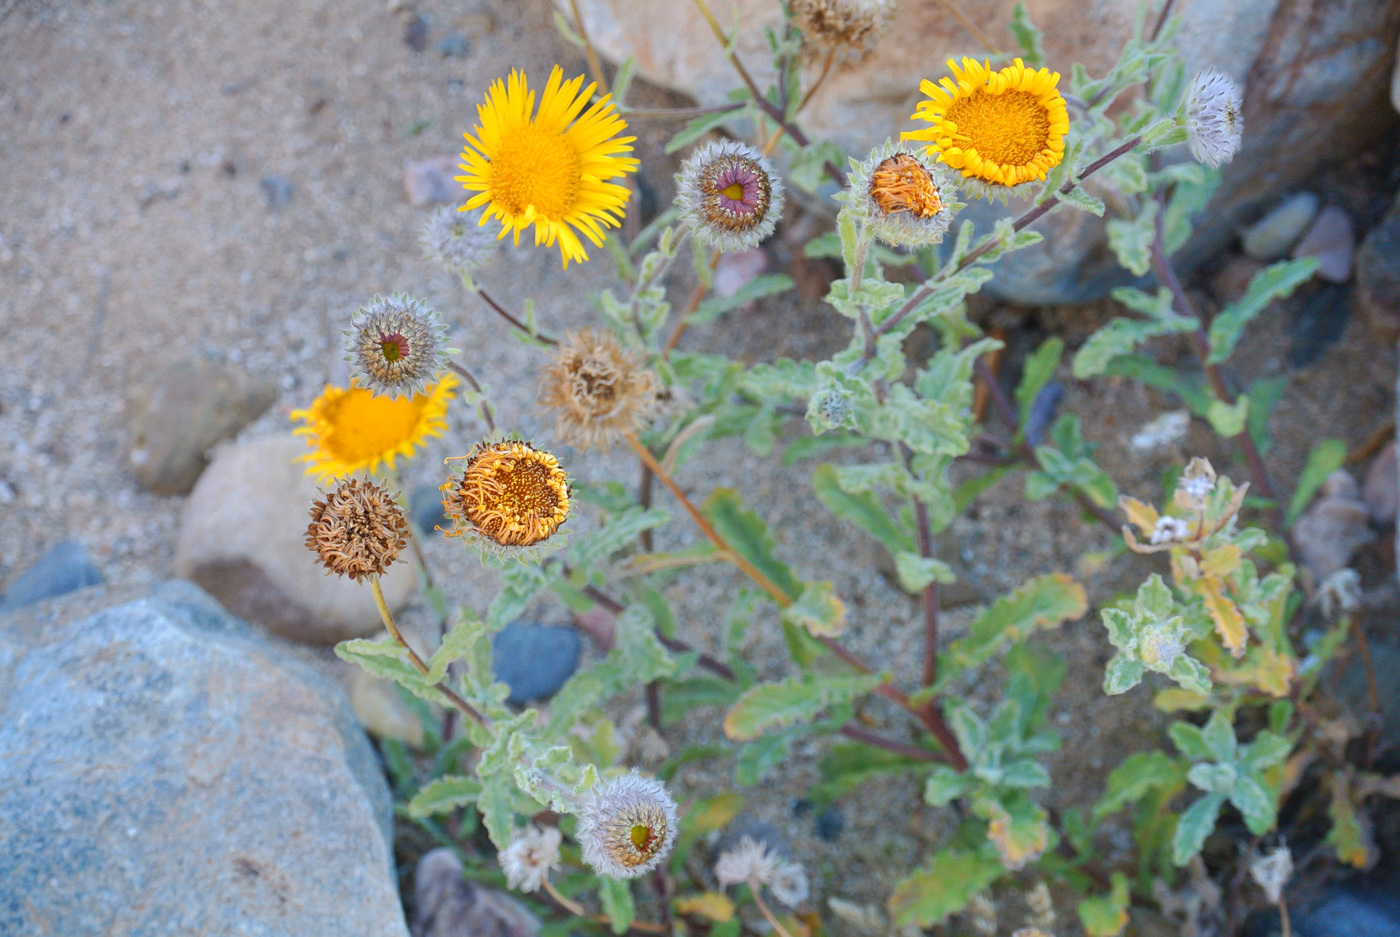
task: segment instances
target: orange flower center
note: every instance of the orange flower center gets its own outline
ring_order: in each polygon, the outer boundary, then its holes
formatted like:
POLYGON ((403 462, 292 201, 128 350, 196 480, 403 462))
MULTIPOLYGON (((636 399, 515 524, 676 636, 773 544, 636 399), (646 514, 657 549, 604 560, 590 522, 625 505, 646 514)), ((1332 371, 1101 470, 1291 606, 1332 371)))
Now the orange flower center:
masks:
POLYGON ((576 202, 581 178, 581 160, 578 151, 565 135, 544 130, 527 123, 503 134, 490 166, 489 185, 493 198, 515 215, 522 215, 532 205, 537 214, 547 219, 560 220, 572 210, 576 202))
POLYGON ((943 207, 938 187, 927 170, 911 154, 899 153, 879 163, 871 178, 870 195, 882 213, 907 212, 921 219, 937 215, 943 207))
POLYGON ((1005 166, 1028 166, 1046 149, 1050 134, 1050 123, 1047 109, 1036 96, 1029 92, 1016 90, 997 94, 981 91, 955 101, 947 110, 945 119, 956 125, 955 139, 966 149, 974 150, 984 159, 1005 166))
MULTIPOLYGON (((501 443, 478 450, 465 472, 445 501, 450 511, 455 507, 482 534, 497 543, 509 546, 526 546, 541 542, 554 534, 568 516, 569 502, 566 476, 553 456, 520 443, 501 443)), ((450 481, 443 491, 454 487, 450 481)))

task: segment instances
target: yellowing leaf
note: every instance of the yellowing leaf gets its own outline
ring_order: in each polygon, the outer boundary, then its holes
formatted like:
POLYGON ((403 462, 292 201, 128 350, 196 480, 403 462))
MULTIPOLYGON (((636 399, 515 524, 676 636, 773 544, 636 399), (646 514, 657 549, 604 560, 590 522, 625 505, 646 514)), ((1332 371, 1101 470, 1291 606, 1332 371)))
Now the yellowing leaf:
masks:
POLYGON ((677 900, 675 909, 682 914, 695 914, 717 923, 724 923, 733 919, 735 908, 732 900, 723 893, 706 892, 702 894, 677 900))
POLYGON ((744 797, 739 793, 731 791, 719 794, 705 802, 703 806, 691 812, 686 818, 685 825, 688 832, 697 835, 702 835, 722 828, 736 817, 744 805, 744 797))
POLYGON ((1162 712, 1191 711, 1197 711, 1205 708, 1209 703, 1209 697, 1190 691, 1175 687, 1160 690, 1154 697, 1154 707, 1162 712))
POLYGON ((1368 869, 1376 859, 1375 847, 1361 823, 1351 798, 1350 784, 1346 778, 1339 776, 1334 778, 1331 802, 1328 811, 1332 826, 1324 841, 1333 846, 1339 859, 1360 869, 1368 869))
POLYGON ((1201 574, 1207 576, 1222 580, 1238 567, 1242 558, 1240 547, 1234 544, 1227 544, 1208 552, 1204 555, 1200 564, 1201 574))
POLYGON ((1244 618, 1231 599, 1224 594, 1222 581, 1213 577, 1205 577, 1200 580, 1205 605, 1215 624, 1217 632, 1224 644, 1237 659, 1244 654, 1247 637, 1244 618))
POLYGON ((782 617, 791 624, 804 628, 815 637, 828 636, 835 637, 844 633, 846 625, 846 607, 835 591, 833 583, 829 581, 805 583, 801 596, 795 603, 783 610, 782 617))
POLYGON ((884 673, 838 677, 819 677, 810 675, 778 682, 756 684, 745 690, 726 715, 723 725, 726 735, 731 739, 743 741, 755 739, 767 731, 810 720, 832 705, 849 702, 870 692, 889 678, 884 673))
POLYGON ((890 915, 897 926, 915 925, 926 928, 942 922, 950 915, 962 911, 973 895, 992 884, 1004 873, 1003 865, 988 850, 972 852, 956 848, 950 848, 937 853, 920 868, 899 882, 888 900, 890 915))
POLYGON ((978 797, 973 804, 974 813, 988 821, 988 838, 996 848, 1003 866, 1009 870, 1016 871, 1040 856, 1048 846, 1049 830, 1046 813, 1041 807, 1023 795, 1013 795, 1004 802, 993 796, 978 797))
POLYGON ((1136 525, 1142 534, 1150 536, 1154 530, 1159 517, 1158 511, 1155 507, 1128 496, 1120 496, 1118 506, 1127 516, 1130 522, 1136 525))
POLYGON ((1294 661, 1286 654, 1282 654, 1270 647, 1258 646, 1250 649, 1242 666, 1221 672, 1218 677, 1221 682, 1236 684, 1251 685, 1277 698, 1288 697, 1292 678, 1295 674, 1294 661))

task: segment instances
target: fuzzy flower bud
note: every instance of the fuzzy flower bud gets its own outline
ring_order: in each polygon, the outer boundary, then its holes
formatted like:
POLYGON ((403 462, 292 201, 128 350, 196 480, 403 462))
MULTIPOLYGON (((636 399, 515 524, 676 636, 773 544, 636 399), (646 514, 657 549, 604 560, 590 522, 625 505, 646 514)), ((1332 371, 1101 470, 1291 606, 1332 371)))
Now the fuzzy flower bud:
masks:
POLYGON ((420 300, 400 292, 387 297, 377 296, 353 315, 350 331, 346 331, 346 357, 366 387, 375 393, 392 397, 411 397, 423 392, 447 366, 447 357, 452 350, 446 348, 447 330, 435 312, 420 300))
POLYGON ((589 793, 589 797, 580 810, 577 834, 584 861, 599 874, 619 879, 635 878, 655 868, 674 846, 678 827, 675 803, 661 782, 644 776, 634 770, 627 774, 598 782, 589 793))
POLYGON ((721 251, 736 252, 755 247, 772 234, 785 202, 783 185, 766 156, 747 144, 733 141, 719 141, 699 147, 685 161, 677 178, 676 206, 698 242, 721 251))
POLYGON ((1212 68, 1196 76, 1186 96, 1186 127, 1190 152, 1197 161, 1216 168, 1231 161, 1240 147, 1243 127, 1241 91, 1229 76, 1212 68))

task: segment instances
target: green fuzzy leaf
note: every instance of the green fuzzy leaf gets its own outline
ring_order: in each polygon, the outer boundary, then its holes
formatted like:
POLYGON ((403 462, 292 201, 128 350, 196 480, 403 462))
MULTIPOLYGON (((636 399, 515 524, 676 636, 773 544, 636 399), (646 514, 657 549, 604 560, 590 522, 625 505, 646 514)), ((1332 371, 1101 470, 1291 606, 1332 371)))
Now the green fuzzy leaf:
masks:
POLYGON ((963 669, 983 663, 1007 645, 1023 639, 1036 631, 1053 629, 1064 622, 1082 617, 1087 612, 1087 596, 1082 586, 1066 574, 1055 573, 1029 580, 1014 592, 999 599, 980 613, 968 627, 967 636, 952 643, 945 657, 946 663, 938 685, 943 686, 963 669))
POLYGON ((1275 300, 1287 297, 1300 285, 1312 277, 1318 266, 1318 259, 1309 257, 1274 264, 1264 269, 1254 276, 1242 297, 1224 307, 1212 320, 1209 332, 1210 353, 1206 363, 1213 365, 1226 361, 1231 355, 1246 325, 1275 300))
POLYGON ((373 675, 393 681, 423 699, 440 702, 440 694, 404 657, 402 648, 390 639, 378 642, 365 639, 353 639, 336 644, 335 653, 343 659, 357 664, 373 675))
POLYGON ((1136 276, 1144 276, 1151 267, 1150 248, 1155 232, 1156 217, 1159 207, 1155 200, 1147 199, 1141 212, 1134 220, 1110 219, 1106 225, 1108 243, 1122 265, 1136 276))
POLYGON ((600 874, 597 878, 599 900, 603 911, 610 920, 610 928, 614 934, 620 935, 626 933, 635 917, 635 907, 630 880, 616 879, 600 874))
POLYGON ((724 731, 729 738, 737 740, 751 740, 772 730, 811 720, 832 705, 851 702, 868 693, 887 680, 887 675, 877 674, 836 677, 822 677, 808 674, 780 682, 756 684, 745 691, 730 709, 724 720, 724 731))
POLYGON ((702 511, 732 548, 747 560, 793 601, 799 598, 803 590, 803 584, 795 578, 788 567, 773 555, 774 544, 763 521, 757 514, 745 508, 739 495, 734 489, 717 488, 701 507, 702 511))
POLYGON ((1043 32, 1033 24, 1024 3, 1018 1, 1013 8, 1008 28, 1023 52, 1022 57, 1026 65, 1032 68, 1040 68, 1045 62, 1042 41, 1043 32))
POLYGON ((1347 445, 1340 439, 1326 439, 1316 445, 1310 452, 1306 466, 1300 476, 1298 485, 1290 501, 1286 517, 1287 524, 1291 526, 1307 507, 1328 476, 1344 464, 1347 452, 1347 445))
POLYGON ((1249 389, 1248 396, 1250 400, 1247 423, 1247 430, 1261 452, 1266 454, 1272 447, 1272 440, 1268 431, 1268 421, 1274 407, 1278 404, 1287 388, 1287 379, 1283 376, 1271 378, 1263 378, 1254 382, 1249 389))
POLYGON ((1172 661, 1166 672, 1171 679, 1184 689, 1203 696, 1209 693, 1213 685, 1208 668, 1204 664, 1184 654, 1172 661))
POLYGON ((1110 775, 1107 781, 1105 793, 1094 807, 1093 814, 1096 822, 1139 800, 1153 789, 1173 790, 1180 787, 1183 780, 1183 773, 1177 761, 1161 751, 1149 751, 1134 754, 1125 759, 1110 775))
POLYGON ((579 539, 570 550, 573 565, 577 568, 590 569, 606 560, 610 555, 633 545, 641 532, 662 526, 670 520, 669 512, 655 508, 645 509, 633 506, 626 509, 612 517, 598 529, 579 539))
POLYGON ((845 632, 846 618, 846 607, 835 591, 834 584, 828 580, 819 582, 807 582, 800 598, 782 612, 782 619, 787 623, 804 629, 813 636, 837 636, 845 632))
POLYGON ((635 72, 635 58, 629 55, 616 70, 611 88, 611 94, 614 104, 620 108, 624 106, 625 99, 635 72))
POLYGON ((937 853, 920 868, 899 882, 887 903, 894 923, 900 927, 912 925, 926 929, 942 922, 949 916, 963 910, 974 895, 993 884, 1005 871, 999 859, 988 850, 974 852, 957 848, 948 848, 937 853))
POLYGON ((1063 340, 1057 337, 1052 337, 1041 344, 1034 353, 1027 358, 1024 366, 1022 379, 1015 393, 1019 411, 1019 424, 1023 427, 1028 423, 1030 412, 1035 399, 1054 375, 1059 366, 1063 354, 1064 344, 1063 340))
POLYGON ((728 296, 713 296, 699 304, 688 320, 692 326, 709 322, 722 314, 762 298, 786 292, 794 286, 794 281, 786 274, 763 274, 750 281, 728 296))
POLYGON ((435 779, 424 787, 412 798, 407 807, 410 817, 417 819, 449 812, 457 808, 476 801, 482 790, 482 783, 474 777, 451 775, 445 775, 435 779))
POLYGON ((786 760, 790 752, 793 739, 792 735, 785 732, 756 739, 744 745, 735 761, 735 783, 743 787, 752 786, 761 782, 771 769, 786 760))
POLYGON ((1106 695, 1118 695, 1134 688, 1140 683, 1144 672, 1143 664, 1139 661, 1120 654, 1116 656, 1107 664, 1103 688, 1106 695))
POLYGON ((502 772, 481 777, 482 787, 476 801, 483 823, 493 844, 500 850, 508 847, 514 832, 514 779, 510 773, 502 772))
POLYGON ((949 565, 935 558, 922 556, 911 551, 900 551, 895 557, 897 575, 902 588, 911 593, 920 593, 931 581, 946 584, 954 582, 956 577, 949 565))
POLYGON ((1171 724, 1168 728, 1168 733, 1177 749, 1188 758, 1197 761, 1208 761, 1214 757, 1212 752, 1205 740, 1201 729, 1192 723, 1178 721, 1171 724))
POLYGON ((1215 760, 1223 762, 1232 762, 1237 758, 1238 746, 1231 718, 1222 711, 1216 710, 1211 716, 1202 730, 1202 740, 1215 760))
POLYGON ((438 648, 429 661, 429 672, 425 680, 431 683, 437 683, 443 680, 450 663, 463 658, 476 655, 478 641, 484 641, 488 673, 490 648, 489 633, 484 623, 464 618, 446 634, 438 648))
POLYGON ((945 765, 939 765, 932 769, 926 781, 923 795, 925 802, 934 807, 942 807, 963 794, 975 783, 972 776, 964 772, 960 772, 945 765))
POLYGON ((1086 192, 1082 187, 1077 186, 1067 191, 1060 191, 1055 194, 1061 203, 1082 211, 1085 211, 1102 218, 1105 210, 1105 206, 1102 200, 1086 192))
MULTIPOLYGON (((1281 763, 1292 751, 1293 745, 1288 739, 1277 733, 1264 729, 1258 733, 1253 741, 1244 748, 1240 756, 1240 761, 1249 771, 1259 771, 1281 763)), ((1286 705, 1288 701, 1279 701, 1286 705)))
POLYGON ((1242 395, 1231 405, 1219 400, 1211 400, 1207 412, 1207 418, 1216 433, 1226 438, 1232 438, 1242 433, 1245 429, 1249 402, 1249 397, 1242 395))
POLYGON ((812 484, 814 492, 823 505, 835 515, 860 527, 893 553, 913 549, 912 538, 892 520, 875 495, 867 491, 848 492, 841 485, 841 478, 834 466, 825 462, 813 473, 812 484))
POLYGON ((1206 839, 1214 829, 1219 812, 1225 800, 1224 794, 1212 793, 1205 795, 1194 802, 1181 816, 1173 839, 1172 850, 1173 863, 1179 867, 1186 865, 1189 860, 1199 853, 1206 839))
POLYGON ((1001 784, 1006 787, 1025 789, 1050 786, 1051 778, 1047 770, 1039 763, 1031 759, 1020 759, 1006 764, 1003 769, 1001 784))
POLYGON ((1199 763, 1192 766, 1187 773, 1188 781, 1204 792, 1213 793, 1229 794, 1240 775, 1233 764, 1199 763))
POLYGON ((1155 302, 1150 305, 1141 301, 1145 295, 1136 290, 1120 289, 1114 291, 1114 297, 1142 311, 1144 306, 1151 310, 1152 319, 1142 320, 1120 317, 1106 324, 1089 338, 1075 355, 1072 368, 1075 377, 1082 380, 1104 373, 1110 362, 1119 357, 1131 353, 1144 342, 1154 337, 1195 330, 1197 324, 1195 318, 1171 314, 1170 309, 1170 294, 1163 289, 1155 302), (1166 301, 1165 312, 1161 301, 1164 296, 1166 301))
POLYGON ((745 110, 737 107, 735 110, 706 114, 694 119, 672 137, 665 147, 664 152, 668 154, 674 153, 700 138, 713 129, 728 121, 739 118, 745 110))
POLYGON ((1229 793, 1229 800, 1241 813, 1250 832, 1257 836, 1263 835, 1273 828, 1277 818, 1275 798, 1258 779, 1248 774, 1241 773, 1235 780, 1234 786, 1229 793))
POLYGON ((1111 890, 1108 894, 1083 900, 1077 906, 1078 915, 1085 931, 1086 937, 1116 937, 1123 932, 1129 921, 1128 909, 1130 898, 1128 879, 1123 874, 1114 872, 1112 877, 1111 890))

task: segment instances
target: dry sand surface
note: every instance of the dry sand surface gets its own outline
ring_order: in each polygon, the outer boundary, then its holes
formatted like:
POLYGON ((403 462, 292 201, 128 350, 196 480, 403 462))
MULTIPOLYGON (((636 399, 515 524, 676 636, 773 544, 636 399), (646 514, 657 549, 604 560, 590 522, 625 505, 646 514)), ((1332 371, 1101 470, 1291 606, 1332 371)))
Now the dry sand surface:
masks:
MULTIPOLYGON (((139 585, 169 578, 182 499, 145 494, 129 471, 126 408, 133 387, 170 357, 196 352, 238 363, 281 388, 277 405, 240 435, 245 440, 287 431, 287 414, 347 374, 336 348, 350 311, 374 294, 401 290, 422 296, 447 316, 470 365, 490 387, 504 425, 547 440, 550 423, 534 404, 538 353, 517 343, 453 278, 422 261, 416 239, 427 210, 410 206, 402 184, 404 161, 455 155, 486 83, 518 66, 541 78, 555 61, 573 75, 584 70, 582 54, 557 37, 548 0, 470 5, 429 0, 415 8, 427 30, 423 52, 413 50, 404 35, 413 13, 374 3, 280 0, 253 3, 77 2, 54 7, 20 1, 0 6, 0 495, 0 583, 61 538, 81 540, 110 582, 139 585), (445 56, 438 45, 454 33, 466 37, 466 56, 445 56)), ((682 471, 682 483, 700 498, 717 485, 737 486, 772 525, 783 555, 806 577, 834 579, 851 612, 850 646, 909 682, 920 662, 918 608, 879 572, 874 544, 834 521, 804 490, 811 462, 788 468, 759 459, 733 440, 714 445, 682 471)), ((845 803, 846 831, 834 845, 815 837, 811 818, 793 818, 792 803, 813 780, 823 742, 812 742, 752 795, 752 814, 781 826, 816 878, 815 894, 878 902, 941 834, 944 820, 919 804, 914 779, 881 782, 845 803)), ((1070 506, 1025 503, 1018 483, 1007 482, 955 525, 951 541, 981 595, 989 598, 1035 574, 1062 569, 1085 576, 1098 600, 1141 580, 1147 565, 1119 559, 1098 570, 1077 565, 1082 552, 1110 548, 1113 535, 1087 526, 1070 506)), ((1069 682, 1052 715, 1068 746, 1052 760, 1055 807, 1086 801, 1124 751, 1143 745, 1155 722, 1144 693, 1109 705, 1098 690, 1106 646, 1093 616, 1053 640, 1072 663, 1069 682)), ((1341 342, 1300 379, 1275 421, 1302 424, 1297 440, 1283 427, 1274 465, 1290 487, 1318 424, 1356 444, 1373 428, 1368 416, 1389 409, 1394 357, 1370 348, 1355 322, 1341 342)), ((1197 425, 1179 450, 1146 455, 1128 450, 1126 437, 1171 404, 1142 388, 1069 383, 1064 412, 1077 412, 1122 486, 1149 498, 1165 465, 1202 449, 1225 469, 1229 455, 1197 425)), ((480 278, 511 309, 535 297, 542 327, 555 333, 598 320, 586 298, 609 283, 607 254, 564 274, 556 250, 522 246, 501 251, 480 278)), ((821 303, 787 300, 692 331, 684 345, 753 359, 826 354, 845 344, 847 324, 821 303)), ((684 636, 709 647, 738 580, 729 569, 706 568, 668 585, 684 636)), ((452 598, 484 610, 496 578, 452 543, 434 542, 428 552, 452 598)), ((473 412, 458 406, 449 432, 404 470, 405 486, 439 482, 443 456, 465 452, 482 431, 473 412)), ((670 198, 675 161, 661 153, 675 123, 639 126, 643 170, 662 205, 670 198)), ((1285 323, 1263 323, 1242 369, 1251 375, 1282 369, 1285 323)), ((560 450, 579 478, 636 480, 636 463, 620 454, 586 457, 560 450)), ((755 626, 746 650, 769 678, 783 674, 781 638, 770 619, 755 626)), ((682 790, 702 796, 730 787, 724 765, 696 764, 681 771, 682 790)), ((717 712, 669 732, 672 745, 720 740, 717 712)), ((1041 316, 1079 341, 1103 316, 1092 311, 1041 316)), ((696 533, 681 517, 658 537, 658 549, 695 543, 696 533)), ((869 720, 903 733, 898 717, 872 703, 869 720)), ((531 609, 538 620, 568 620, 557 604, 531 609)), ((966 624, 967 607, 946 616, 950 636, 966 624)), ((673 101, 659 91, 640 89, 646 104, 673 101)), ((965 688, 974 701, 993 696, 985 684, 965 688)))

